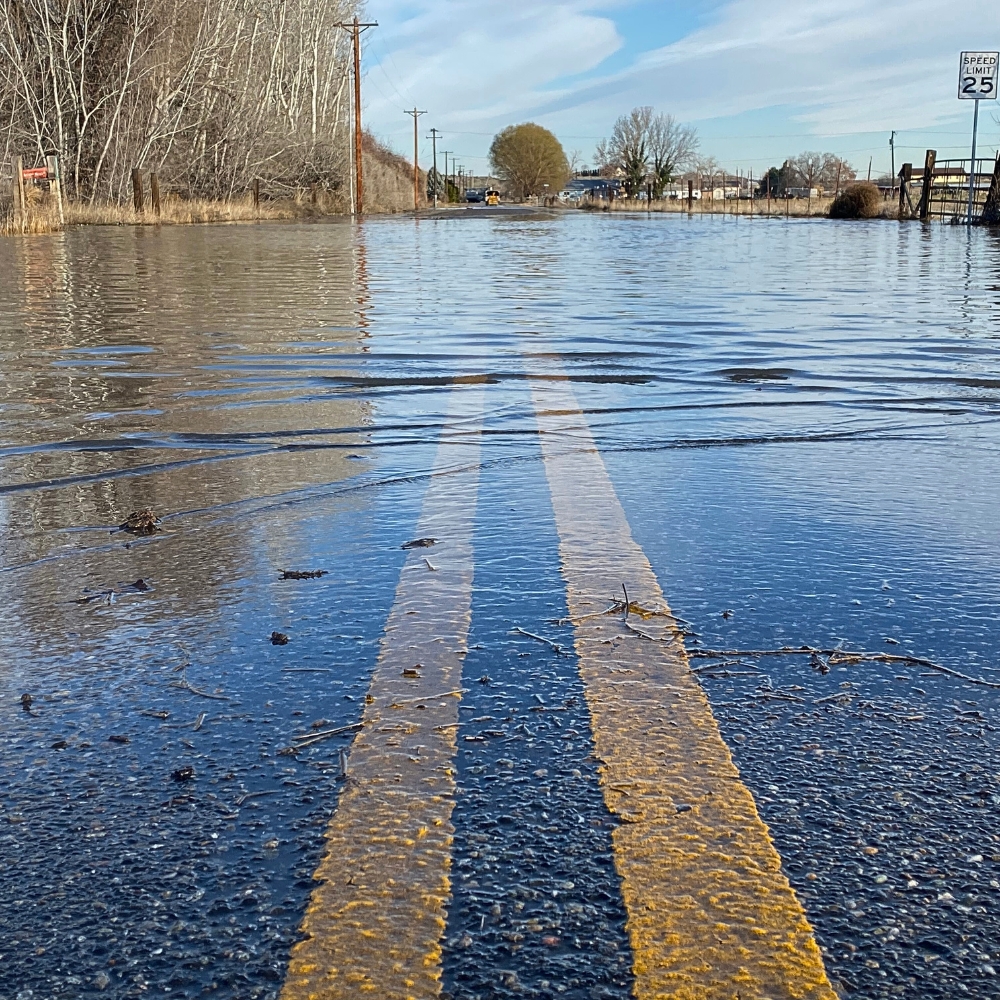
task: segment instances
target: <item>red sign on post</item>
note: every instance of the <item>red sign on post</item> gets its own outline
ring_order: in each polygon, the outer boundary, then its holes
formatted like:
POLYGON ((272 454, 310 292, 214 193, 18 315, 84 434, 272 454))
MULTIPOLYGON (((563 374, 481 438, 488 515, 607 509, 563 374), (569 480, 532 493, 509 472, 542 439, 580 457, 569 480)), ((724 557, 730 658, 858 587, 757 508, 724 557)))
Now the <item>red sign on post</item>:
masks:
POLYGON ((44 166, 40 167, 22 169, 22 177, 26 180, 44 180, 48 179, 48 168, 44 166))

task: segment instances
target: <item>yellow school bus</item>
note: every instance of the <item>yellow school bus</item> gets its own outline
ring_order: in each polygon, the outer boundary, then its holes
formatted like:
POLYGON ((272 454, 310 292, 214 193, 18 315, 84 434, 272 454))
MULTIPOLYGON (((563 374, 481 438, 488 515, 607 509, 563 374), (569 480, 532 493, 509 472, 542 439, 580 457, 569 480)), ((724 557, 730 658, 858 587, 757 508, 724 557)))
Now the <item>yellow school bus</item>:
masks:
POLYGON ((489 188, 485 194, 485 201, 488 206, 495 206, 499 204, 500 200, 500 193, 497 189, 489 188))

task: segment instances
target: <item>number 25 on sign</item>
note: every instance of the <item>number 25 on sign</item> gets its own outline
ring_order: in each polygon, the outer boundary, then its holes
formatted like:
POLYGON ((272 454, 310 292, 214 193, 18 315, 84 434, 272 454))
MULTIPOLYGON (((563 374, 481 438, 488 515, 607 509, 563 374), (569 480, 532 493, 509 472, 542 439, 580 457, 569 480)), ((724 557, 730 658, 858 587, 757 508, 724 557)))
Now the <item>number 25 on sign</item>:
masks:
POLYGON ((997 99, 998 86, 998 67, 1000 67, 1000 52, 963 51, 961 55, 958 98, 962 99, 983 100, 997 99))

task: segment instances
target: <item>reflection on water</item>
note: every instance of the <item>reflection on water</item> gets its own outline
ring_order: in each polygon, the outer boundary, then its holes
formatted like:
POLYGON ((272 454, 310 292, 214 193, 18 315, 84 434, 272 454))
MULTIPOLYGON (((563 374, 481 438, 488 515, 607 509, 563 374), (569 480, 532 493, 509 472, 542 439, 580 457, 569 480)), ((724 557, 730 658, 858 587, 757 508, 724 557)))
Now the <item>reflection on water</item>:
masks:
MULTIPOLYGON (((510 627, 506 519, 555 554, 547 499, 537 494, 539 451, 530 384, 571 378, 639 537, 681 612, 715 619, 744 587, 756 641, 876 641, 893 632, 940 658, 974 657, 977 671, 989 670, 988 585, 997 571, 994 507, 1000 380, 1000 237, 964 229, 728 218, 474 217, 342 224, 83 229, 0 244, 0 602, 2 766, 14 778, 0 794, 0 858, 7 874, 34 850, 28 875, 7 886, 0 906, 23 930, 10 981, 39 995, 80 996, 107 974, 114 995, 266 996, 280 978, 338 786, 330 778, 338 744, 324 745, 307 761, 278 755, 292 734, 316 719, 343 726, 356 721, 410 531, 452 391, 486 383, 483 457, 493 498, 476 531, 477 562, 491 581, 476 669, 504 677, 499 650, 510 627), (111 532, 130 512, 149 506, 163 517, 161 533, 139 539, 111 532), (836 558, 868 536, 872 570, 845 569, 836 558), (277 570, 329 569, 321 580, 280 582, 277 570), (76 879, 87 905, 58 897, 64 879, 76 879), (169 774, 191 764, 197 781, 178 789, 169 774), (85 930, 65 972, 69 926, 85 930), (87 864, 59 846, 87 838, 87 864), (288 647, 270 647, 272 629, 291 634, 288 647), (21 692, 35 693, 35 715, 21 710, 21 692), (935 610, 930 626, 909 598, 935 610)), ((564 599, 553 569, 537 598, 559 607, 564 599)), ((519 584, 518 625, 535 599, 519 584)), ((751 628, 742 609, 727 629, 751 628)))

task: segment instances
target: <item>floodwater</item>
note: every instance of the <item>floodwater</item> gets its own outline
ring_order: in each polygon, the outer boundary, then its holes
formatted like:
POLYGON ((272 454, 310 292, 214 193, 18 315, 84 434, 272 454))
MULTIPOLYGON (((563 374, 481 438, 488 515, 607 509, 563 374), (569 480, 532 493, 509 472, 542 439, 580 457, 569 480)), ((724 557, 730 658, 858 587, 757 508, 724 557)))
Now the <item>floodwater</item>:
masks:
POLYGON ((674 612, 691 623, 688 649, 756 650, 805 645, 915 655, 987 684, 911 662, 811 663, 809 657, 731 655, 723 668, 692 659, 723 733, 814 928, 831 982, 843 997, 1000 997, 1000 666, 996 601, 1000 556, 1000 235, 955 227, 788 220, 459 213, 453 218, 280 225, 83 229, 0 244, 0 999, 279 996, 340 790, 340 751, 351 748, 351 732, 284 755, 295 734, 358 722, 442 434, 465 442, 463 425, 447 421, 456 393, 483 394, 474 583, 459 718, 451 889, 442 959, 444 992, 451 997, 629 997, 634 986, 626 921, 581 680, 575 668, 559 551, 531 394, 570 381, 628 518, 674 612), (114 531, 130 513, 150 506, 163 521, 149 538, 114 531), (315 580, 282 580, 284 570, 328 572, 315 580))

